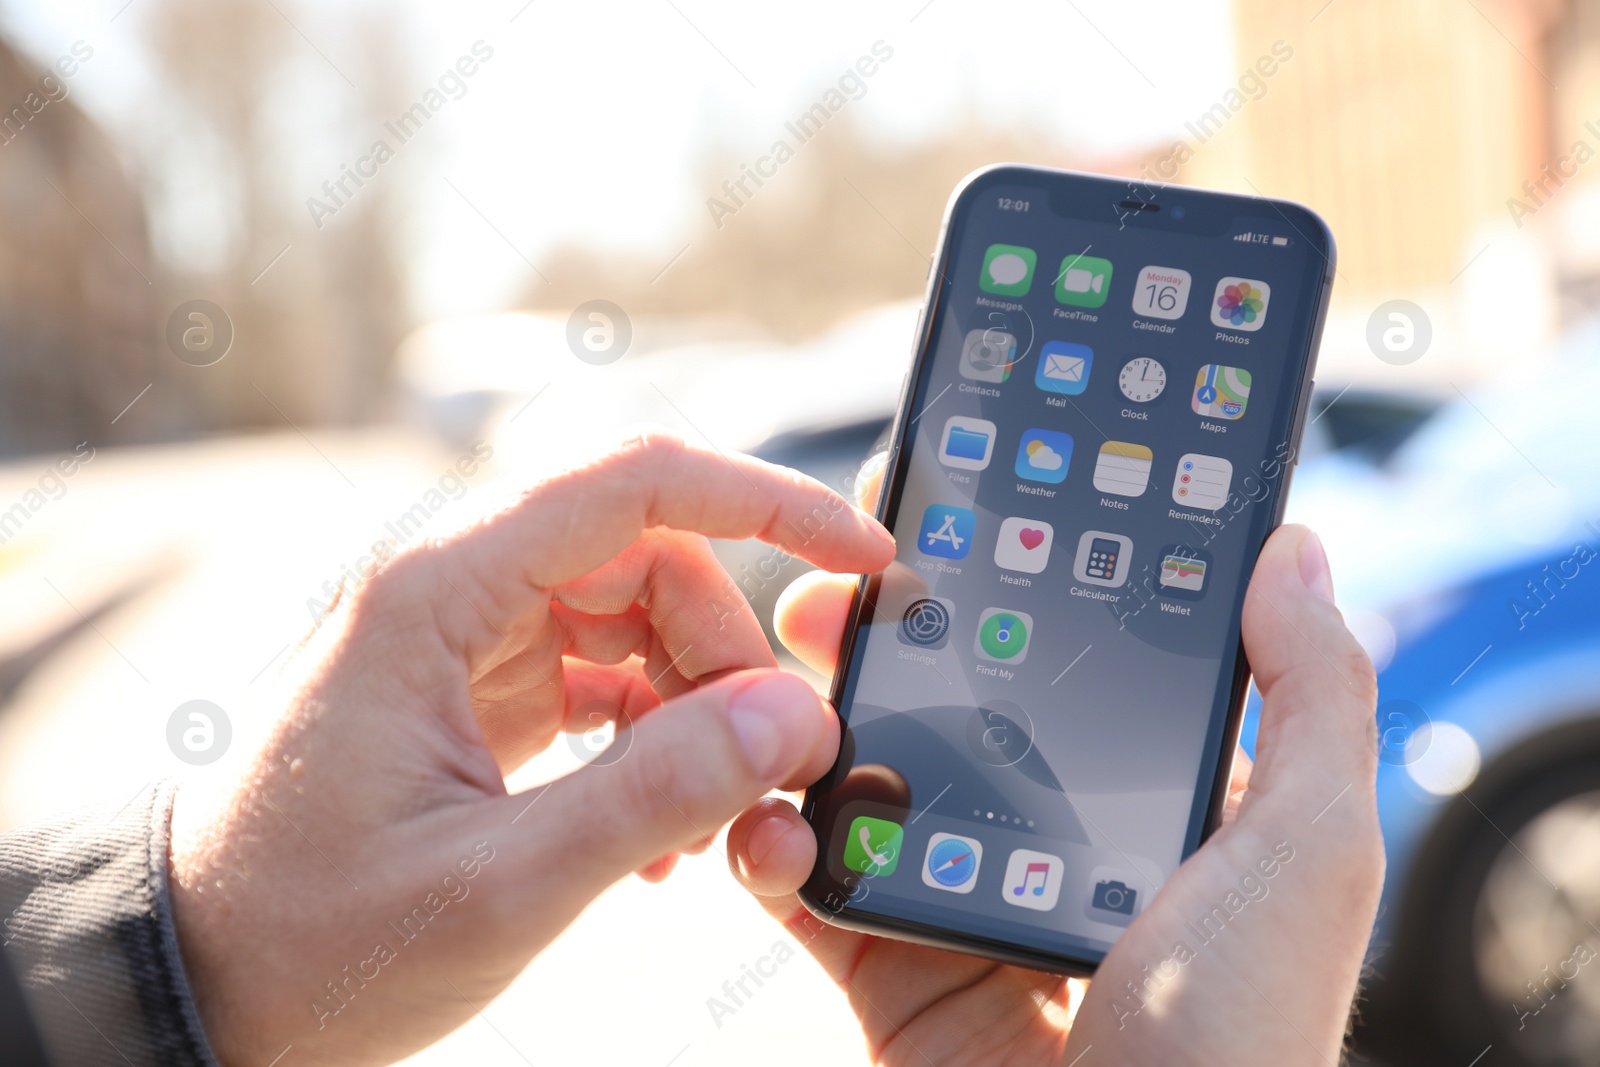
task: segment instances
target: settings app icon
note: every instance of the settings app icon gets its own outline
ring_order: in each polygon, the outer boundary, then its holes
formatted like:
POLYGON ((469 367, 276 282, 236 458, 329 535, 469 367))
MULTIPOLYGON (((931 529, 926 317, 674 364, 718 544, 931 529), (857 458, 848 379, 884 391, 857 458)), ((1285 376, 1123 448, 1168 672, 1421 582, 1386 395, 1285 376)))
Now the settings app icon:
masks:
POLYGON ((946 645, 951 623, 953 604, 947 599, 927 597, 912 601, 904 611, 898 629, 900 640, 907 645, 933 650, 942 648, 946 645))

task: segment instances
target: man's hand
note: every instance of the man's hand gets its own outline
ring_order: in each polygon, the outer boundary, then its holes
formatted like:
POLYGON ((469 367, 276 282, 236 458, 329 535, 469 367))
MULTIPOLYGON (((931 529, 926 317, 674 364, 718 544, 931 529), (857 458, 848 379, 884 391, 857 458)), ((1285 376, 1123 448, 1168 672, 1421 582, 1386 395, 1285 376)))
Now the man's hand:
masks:
MULTIPOLYGON (((1376 684, 1369 659, 1342 623, 1321 543, 1304 527, 1287 526, 1272 535, 1256 567, 1244 608, 1242 636, 1263 702, 1256 767, 1239 753, 1224 827, 1179 869, 1121 937, 1096 974, 1069 1028, 1074 988, 1060 977, 822 925, 793 896, 814 866, 816 837, 789 804, 769 799, 739 817, 729 832, 727 852, 735 873, 844 988, 861 1021, 873 1061, 888 1064, 1152 1064, 1337 1065, 1385 867, 1374 799, 1376 684)), ((812 573, 794 583, 779 602, 778 633, 788 647, 819 672, 833 672, 854 584, 849 576, 812 573)))
POLYGON ((837 749, 837 720, 804 682, 779 672, 757 621, 713 556, 706 538, 758 538, 829 570, 876 571, 892 559, 894 543, 882 527, 820 484, 786 469, 653 436, 529 490, 512 506, 462 534, 406 552, 371 578, 330 626, 312 671, 240 781, 218 796, 181 789, 174 810, 170 871, 179 942, 207 1034, 225 1064, 267 1064, 292 1043, 295 1063, 388 1063, 428 1044, 471 1018, 601 891, 633 869, 664 875, 677 851, 695 847, 772 787, 799 788, 827 770, 837 749), (633 722, 626 756, 606 766, 592 765, 529 795, 507 796, 502 776, 545 748, 562 729, 585 730, 596 707, 633 722))

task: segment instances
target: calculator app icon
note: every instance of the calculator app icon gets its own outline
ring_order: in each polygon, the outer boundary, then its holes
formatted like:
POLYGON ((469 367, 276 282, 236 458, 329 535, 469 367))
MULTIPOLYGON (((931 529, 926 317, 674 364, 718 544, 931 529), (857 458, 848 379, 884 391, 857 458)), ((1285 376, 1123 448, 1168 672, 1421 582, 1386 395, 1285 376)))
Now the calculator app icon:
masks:
POLYGON ((1117 587, 1125 584, 1133 551, 1131 539, 1121 535, 1092 530, 1084 533, 1080 540, 1074 564, 1074 576, 1080 582, 1109 587, 1117 587))

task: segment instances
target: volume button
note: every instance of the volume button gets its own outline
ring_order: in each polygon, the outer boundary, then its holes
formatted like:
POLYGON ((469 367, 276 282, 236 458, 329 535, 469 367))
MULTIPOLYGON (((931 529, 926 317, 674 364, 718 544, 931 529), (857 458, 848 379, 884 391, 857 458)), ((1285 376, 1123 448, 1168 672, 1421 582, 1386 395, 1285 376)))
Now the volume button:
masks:
POLYGON ((1291 440, 1293 445, 1293 452, 1292 465, 1297 466, 1304 443, 1304 433, 1307 423, 1307 419, 1317 384, 1313 378, 1308 387, 1296 417, 1291 440))

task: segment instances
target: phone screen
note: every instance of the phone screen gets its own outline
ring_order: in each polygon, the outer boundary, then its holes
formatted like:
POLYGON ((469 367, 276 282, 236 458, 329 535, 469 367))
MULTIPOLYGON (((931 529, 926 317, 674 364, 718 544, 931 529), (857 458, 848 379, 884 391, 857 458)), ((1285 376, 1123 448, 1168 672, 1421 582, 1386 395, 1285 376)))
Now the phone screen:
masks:
POLYGON ((1333 248, 1319 219, 1292 204, 1023 168, 1001 168, 978 175, 953 202, 889 467, 884 518, 900 546, 893 566, 864 583, 833 695, 846 728, 839 764, 807 796, 807 814, 819 836, 819 862, 804 896, 825 917, 1030 963, 1093 965, 1209 830, 1235 738, 1245 678, 1238 622, 1251 566, 1279 514, 1297 443, 1333 248))

